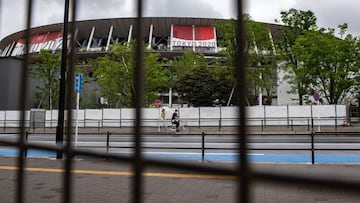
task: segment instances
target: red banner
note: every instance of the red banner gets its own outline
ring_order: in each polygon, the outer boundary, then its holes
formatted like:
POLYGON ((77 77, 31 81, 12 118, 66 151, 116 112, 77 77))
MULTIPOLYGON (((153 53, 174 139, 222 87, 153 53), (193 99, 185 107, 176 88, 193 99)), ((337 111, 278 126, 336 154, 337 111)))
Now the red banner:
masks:
MULTIPOLYGON (((62 32, 53 32, 51 33, 42 34, 34 36, 33 35, 30 39, 29 48, 29 53, 33 53, 40 52, 40 50, 44 49, 45 50, 60 50, 62 46, 62 32)), ((22 55, 25 53, 25 39, 19 39, 11 55, 13 56, 22 55)))
POLYGON ((183 26, 173 25, 172 29, 171 42, 171 46, 174 47, 216 47, 216 38, 215 29, 212 27, 206 27, 202 26, 198 27, 194 26, 183 26))

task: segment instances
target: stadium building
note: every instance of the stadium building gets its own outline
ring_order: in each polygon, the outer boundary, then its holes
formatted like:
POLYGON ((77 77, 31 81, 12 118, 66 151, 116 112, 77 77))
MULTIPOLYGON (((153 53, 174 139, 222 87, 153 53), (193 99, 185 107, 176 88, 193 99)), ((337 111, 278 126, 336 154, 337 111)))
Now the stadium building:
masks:
MULTIPOLYGON (((187 50, 193 50, 194 52, 203 53, 208 60, 219 59, 219 52, 226 47, 219 47, 218 31, 214 26, 215 21, 227 21, 223 19, 195 18, 159 17, 149 17, 144 19, 144 24, 142 27, 145 38, 143 39, 148 46, 147 48, 155 53, 159 53, 161 57, 169 59, 182 54, 187 50)), ((75 39, 76 47, 76 57, 79 64, 87 64, 88 60, 101 56, 105 56, 107 53, 111 44, 117 42, 121 43, 130 41, 135 38, 136 28, 135 18, 118 18, 114 19, 105 19, 78 21, 76 25, 75 39)), ((3 38, 0 42, 0 78, 1 87, 0 109, 17 109, 18 94, 13 94, 18 92, 19 78, 18 80, 21 67, 21 57, 24 53, 25 46, 24 41, 25 31, 20 31, 3 38)), ((62 44, 62 34, 63 24, 61 23, 31 28, 30 53, 35 54, 39 52, 43 49, 53 51, 57 51, 61 50, 62 44)), ((274 105, 290 104, 292 102, 290 96, 286 94, 286 84, 279 83, 273 101, 274 105)), ((271 32, 270 36, 276 38, 281 37, 278 25, 268 24, 271 32)), ((173 100, 165 99, 165 104, 171 105, 173 100)), ((34 88, 34 83, 29 86, 34 88)), ((170 64, 164 64, 165 67, 170 64)), ((28 106, 31 108, 36 106, 28 106)))

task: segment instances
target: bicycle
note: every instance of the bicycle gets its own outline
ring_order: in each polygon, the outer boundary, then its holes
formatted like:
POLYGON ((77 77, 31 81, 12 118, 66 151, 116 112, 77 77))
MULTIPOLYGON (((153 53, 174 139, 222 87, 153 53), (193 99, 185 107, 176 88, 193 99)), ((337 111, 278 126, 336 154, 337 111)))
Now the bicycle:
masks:
POLYGON ((169 125, 166 127, 168 135, 169 134, 178 134, 182 132, 185 132, 186 130, 186 128, 182 125, 180 125, 178 129, 177 129, 175 124, 173 123, 170 125, 169 125))

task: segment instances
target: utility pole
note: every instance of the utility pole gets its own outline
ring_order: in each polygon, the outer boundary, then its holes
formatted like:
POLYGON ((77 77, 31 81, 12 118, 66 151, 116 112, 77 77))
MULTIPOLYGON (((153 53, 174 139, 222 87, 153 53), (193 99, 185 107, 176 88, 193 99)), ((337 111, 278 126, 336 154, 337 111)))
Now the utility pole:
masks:
MULTIPOLYGON (((69 4, 70 0, 65 0, 64 14, 63 31, 62 53, 61 60, 60 84, 59 97, 58 118, 58 122, 56 130, 56 142, 57 146, 61 147, 63 146, 64 134, 64 121, 65 99, 66 81, 67 59, 68 30, 69 8, 69 4)), ((63 153, 59 152, 57 152, 56 158, 58 159, 62 159, 63 157, 63 153)))

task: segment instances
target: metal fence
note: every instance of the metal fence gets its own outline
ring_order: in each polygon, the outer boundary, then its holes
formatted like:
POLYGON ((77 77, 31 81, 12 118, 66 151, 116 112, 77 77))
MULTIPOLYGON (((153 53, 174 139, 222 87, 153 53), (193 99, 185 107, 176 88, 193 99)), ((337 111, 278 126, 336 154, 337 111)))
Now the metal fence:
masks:
MULTIPOLYGON (((16 196, 16 202, 20 203, 24 202, 25 186, 26 180, 24 170, 26 163, 25 153, 26 149, 32 149, 52 151, 56 151, 60 159, 64 153, 67 158, 64 165, 63 182, 63 202, 72 202, 72 192, 74 183, 72 171, 74 161, 73 157, 79 155, 83 155, 100 158, 105 158, 132 165, 133 174, 132 185, 132 202, 143 202, 144 195, 143 190, 145 178, 142 175, 144 171, 145 167, 153 166, 171 169, 184 169, 188 171, 209 173, 228 176, 236 176, 237 185, 236 196, 238 202, 250 202, 251 182, 260 180, 285 184, 308 185, 317 186, 345 191, 352 191, 357 193, 360 186, 360 182, 349 182, 338 180, 332 180, 330 176, 326 179, 317 177, 307 176, 303 176, 298 174, 288 173, 277 174, 270 171, 260 171, 251 168, 249 162, 247 155, 249 150, 248 143, 248 129, 246 125, 246 114, 245 107, 247 103, 245 99, 246 92, 245 75, 245 63, 246 59, 244 53, 245 48, 244 27, 242 20, 243 2, 240 0, 234 1, 234 8, 236 9, 238 16, 235 41, 238 46, 235 51, 235 57, 236 81, 239 88, 236 92, 236 97, 238 101, 238 115, 237 126, 238 144, 237 151, 240 157, 238 161, 236 169, 224 169, 224 168, 193 163, 185 163, 168 160, 163 160, 151 159, 143 156, 142 144, 143 142, 142 112, 141 111, 144 94, 144 69, 142 65, 143 57, 143 43, 141 43, 144 36, 144 29, 136 29, 135 73, 133 80, 136 94, 134 98, 135 117, 135 121, 133 129, 134 141, 134 155, 130 157, 105 153, 75 150, 70 142, 63 142, 64 124, 64 110, 67 109, 67 118, 72 118, 73 88, 74 62, 75 51, 74 46, 74 35, 70 40, 70 50, 67 49, 67 33, 76 33, 76 16, 77 0, 64 0, 65 6, 64 12, 62 60, 62 65, 60 77, 60 102, 59 110, 60 118, 58 122, 56 138, 57 146, 48 146, 26 143, 25 109, 28 77, 27 74, 27 69, 30 63, 30 56, 28 52, 31 35, 31 28, 33 16, 33 5, 35 1, 31 0, 27 0, 25 45, 26 49, 23 62, 23 70, 20 77, 21 84, 20 105, 22 110, 21 117, 21 126, 18 139, 15 143, 0 139, 0 143, 10 145, 19 148, 18 161, 16 196), (69 23, 69 17, 70 16, 73 23, 69 23)), ((141 28, 143 23, 143 11, 144 2, 141 0, 136 0, 137 10, 136 27, 141 28)), ((72 140, 72 128, 66 128, 66 136, 72 140)), ((67 126, 71 125, 73 119, 67 119, 67 126)))
MULTIPOLYGON (((327 147, 322 146, 320 145, 330 141, 324 141, 323 137, 338 138, 336 144, 345 143, 359 144, 360 132, 322 132, 310 131, 308 132, 296 133, 296 135, 286 132, 281 134, 273 133, 265 134, 271 137, 278 137, 273 141, 276 142, 280 138, 290 136, 295 139, 301 139, 304 146, 291 146, 297 141, 291 141, 288 146, 253 146, 247 149, 250 151, 285 151, 308 152, 310 163, 314 165, 317 161, 316 153, 323 151, 330 151, 334 152, 339 151, 360 151, 360 148, 356 147, 327 147), (350 141, 347 139, 349 138, 353 139, 350 141)), ((209 151, 214 152, 221 152, 225 151, 230 152, 237 150, 235 143, 233 143, 232 139, 222 141, 223 146, 213 145, 208 140, 209 137, 220 137, 218 133, 213 134, 204 132, 187 134, 188 133, 183 133, 179 134, 173 131, 163 134, 143 132, 143 137, 148 139, 150 142, 142 149, 173 150, 184 150, 184 153, 200 152, 203 163, 206 155, 209 151), (171 136, 181 137, 178 141, 172 141, 172 145, 167 145, 159 144, 159 142, 163 142, 164 138, 171 136), (198 138, 199 144, 194 146, 190 140, 188 145, 184 145, 184 140, 193 137, 198 138)), ((81 139, 75 138, 71 141, 76 143, 81 142, 85 143, 81 145, 75 144, 76 148, 80 149, 85 148, 91 148, 95 147, 93 143, 86 144, 86 138, 82 138, 81 137, 88 135, 91 136, 98 135, 100 139, 96 141, 100 142, 96 146, 97 149, 102 149, 102 151, 109 153, 110 149, 134 149, 133 145, 128 141, 131 141, 128 133, 116 133, 108 131, 107 132, 89 133, 82 133, 80 137, 81 139)), ((53 137, 47 133, 33 133, 26 131, 25 137, 26 142, 33 141, 32 137, 38 135, 43 135, 47 137, 53 137)), ((234 138, 237 134, 228 133, 226 138, 234 138)), ((250 133, 249 132, 250 138, 257 138, 256 134, 250 133)), ((249 145, 257 142, 254 140, 249 140, 249 145)), ((26 148, 24 155, 27 156, 27 150, 26 148)), ((268 138, 267 143, 268 141, 273 138, 268 138)))

